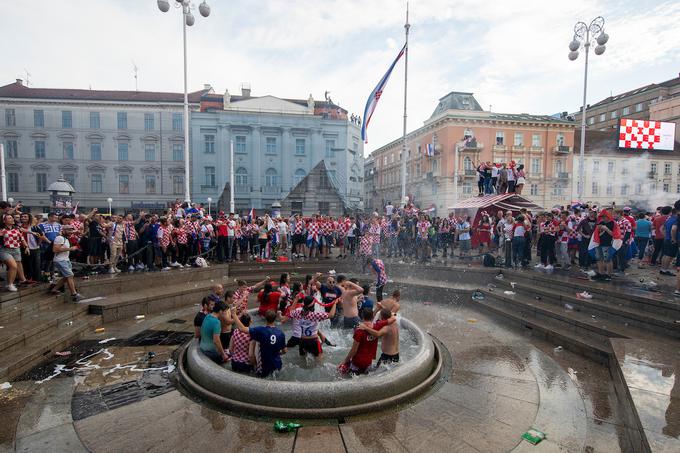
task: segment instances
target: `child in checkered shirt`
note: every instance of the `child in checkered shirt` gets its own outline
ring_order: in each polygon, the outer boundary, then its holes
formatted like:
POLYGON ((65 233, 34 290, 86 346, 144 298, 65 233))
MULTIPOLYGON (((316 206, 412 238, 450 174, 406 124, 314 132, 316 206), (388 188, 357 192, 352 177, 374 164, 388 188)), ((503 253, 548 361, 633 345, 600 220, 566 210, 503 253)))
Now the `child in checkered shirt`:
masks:
POLYGON ((2 237, 2 245, 0 248, 0 258, 7 268, 7 290, 16 293, 17 289, 14 283, 18 273, 20 284, 25 284, 27 281, 24 274, 21 262, 21 247, 25 249, 27 253, 31 253, 20 229, 16 226, 14 217, 8 213, 3 216, 3 224, 0 230, 0 237, 2 237))

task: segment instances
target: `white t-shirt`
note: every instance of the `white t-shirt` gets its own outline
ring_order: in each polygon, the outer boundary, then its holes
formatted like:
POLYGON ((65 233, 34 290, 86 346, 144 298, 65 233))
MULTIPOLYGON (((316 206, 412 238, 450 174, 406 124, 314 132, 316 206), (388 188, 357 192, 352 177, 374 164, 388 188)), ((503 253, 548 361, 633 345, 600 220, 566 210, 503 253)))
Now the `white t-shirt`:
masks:
POLYGON ((284 221, 280 221, 278 224, 279 230, 280 235, 286 235, 287 233, 288 226, 284 221))
MULTIPOLYGON (((465 232, 463 232, 459 234, 459 240, 470 240, 471 236, 469 231, 465 232)), ((464 222, 458 225, 458 229, 462 230, 464 229, 468 229, 470 228, 470 224, 468 222, 464 222)))
POLYGON ((509 168, 507 170, 507 180, 510 181, 515 181, 515 174, 513 169, 509 168))
POLYGON ((234 237, 235 235, 235 228, 236 224, 234 220, 228 220, 227 223, 227 236, 230 237, 234 237))
POLYGON ((499 169, 494 165, 491 169, 491 174, 492 178, 494 178, 498 177, 499 173, 499 169))
POLYGON ((386 214, 387 216, 391 216, 393 214, 394 206, 390 204, 388 204, 385 209, 386 209, 386 214))
MULTIPOLYGON (((64 251, 60 252, 56 252, 54 255, 53 261, 63 262, 64 261, 69 261, 69 251, 64 251)), ((53 245, 54 244, 68 248, 71 247, 69 240, 60 235, 54 239, 53 245)))

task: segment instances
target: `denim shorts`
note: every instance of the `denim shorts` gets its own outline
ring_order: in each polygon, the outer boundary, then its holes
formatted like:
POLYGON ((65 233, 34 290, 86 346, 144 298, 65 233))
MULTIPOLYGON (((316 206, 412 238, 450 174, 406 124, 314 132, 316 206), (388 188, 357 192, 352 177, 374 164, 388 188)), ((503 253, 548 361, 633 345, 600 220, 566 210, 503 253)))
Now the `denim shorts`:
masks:
POLYGON ((0 260, 7 261, 11 258, 13 258, 15 262, 21 262, 21 252, 20 248, 10 248, 0 247, 0 260))
POLYGON ((58 272, 60 276, 66 278, 74 276, 71 263, 69 260, 61 261, 57 261, 53 261, 54 269, 58 272))
POLYGON ((613 258, 616 251, 613 247, 609 246, 598 246, 595 250, 596 257, 598 261, 611 262, 613 258))

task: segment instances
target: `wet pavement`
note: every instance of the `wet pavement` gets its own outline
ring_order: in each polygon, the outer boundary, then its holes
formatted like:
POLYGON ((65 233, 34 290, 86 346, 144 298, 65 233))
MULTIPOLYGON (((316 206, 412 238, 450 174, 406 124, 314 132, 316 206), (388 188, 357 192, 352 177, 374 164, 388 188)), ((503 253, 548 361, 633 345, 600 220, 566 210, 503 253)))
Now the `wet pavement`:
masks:
POLYGON ((49 364, 30 380, 13 382, 13 389, 0 392, 0 411, 8 418, 0 432, 0 450, 15 451, 262 451, 381 451, 438 452, 465 451, 476 452, 517 451, 619 451, 619 439, 623 433, 608 369, 567 351, 554 352, 554 345, 511 328, 504 328, 503 322, 467 307, 461 298, 451 305, 426 305, 419 301, 404 301, 402 313, 436 336, 450 351, 453 367, 442 386, 399 411, 349 418, 338 423, 308 423, 296 433, 274 434, 271 421, 237 417, 198 403, 168 385, 168 365, 172 365, 172 355, 177 346, 157 344, 182 333, 191 333, 195 307, 106 325, 103 333, 89 335, 83 342, 88 348, 73 348, 75 357, 62 363, 71 367, 80 359, 80 368, 53 376, 56 363, 49 364), (547 439, 535 447, 520 439, 523 432, 532 427, 547 433, 547 439), (99 341, 116 338, 100 345, 99 341), (171 332, 164 336, 156 332, 171 332))

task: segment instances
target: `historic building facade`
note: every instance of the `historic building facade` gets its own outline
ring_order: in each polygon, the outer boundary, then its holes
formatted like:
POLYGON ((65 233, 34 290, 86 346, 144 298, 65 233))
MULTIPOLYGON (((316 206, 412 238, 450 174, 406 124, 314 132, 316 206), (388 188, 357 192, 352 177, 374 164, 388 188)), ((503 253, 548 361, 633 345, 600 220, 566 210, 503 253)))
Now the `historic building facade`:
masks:
MULTIPOLYGON (((438 215, 445 214, 454 201, 477 195, 477 167, 481 161, 499 163, 514 161, 525 165, 527 181, 522 194, 543 207, 569 202, 571 195, 571 173, 575 123, 549 116, 524 114, 506 114, 484 111, 471 93, 451 92, 442 98, 430 118, 425 121, 423 126, 407 134, 407 171, 406 180, 407 194, 422 208, 434 208, 438 215), (428 154, 428 144, 434 150, 428 154)), ((377 200, 370 201, 374 207, 384 206, 388 200, 395 204, 400 200, 401 188, 402 140, 398 139, 372 152, 374 167, 373 183, 377 200)))
POLYGON ((269 209, 273 203, 281 202, 323 159, 334 188, 339 192, 349 210, 357 209, 363 201, 363 180, 364 176, 363 149, 358 122, 349 119, 345 110, 329 101, 316 101, 311 96, 307 99, 284 99, 271 96, 252 97, 249 89, 243 89, 240 95, 206 93, 202 98, 200 111, 192 114, 191 129, 193 156, 193 198, 199 202, 206 202, 209 197, 215 200, 227 189, 234 191, 236 210, 244 212, 250 209, 269 209), (230 181, 230 146, 233 141, 234 151, 234 182, 230 181))
MULTIPOLYGON (((84 209, 94 208, 108 209, 107 199, 112 198, 113 211, 123 211, 131 209, 162 209, 177 198, 184 199, 184 163, 183 94, 176 93, 29 88, 18 79, 17 82, 0 87, 0 110, 3 116, 0 123, 0 138, 5 146, 8 196, 36 212, 46 211, 49 206, 48 186, 62 175, 75 189, 74 200, 84 209)), ((201 94, 211 91, 209 86, 200 91, 189 94, 190 108, 198 108, 201 94)))

